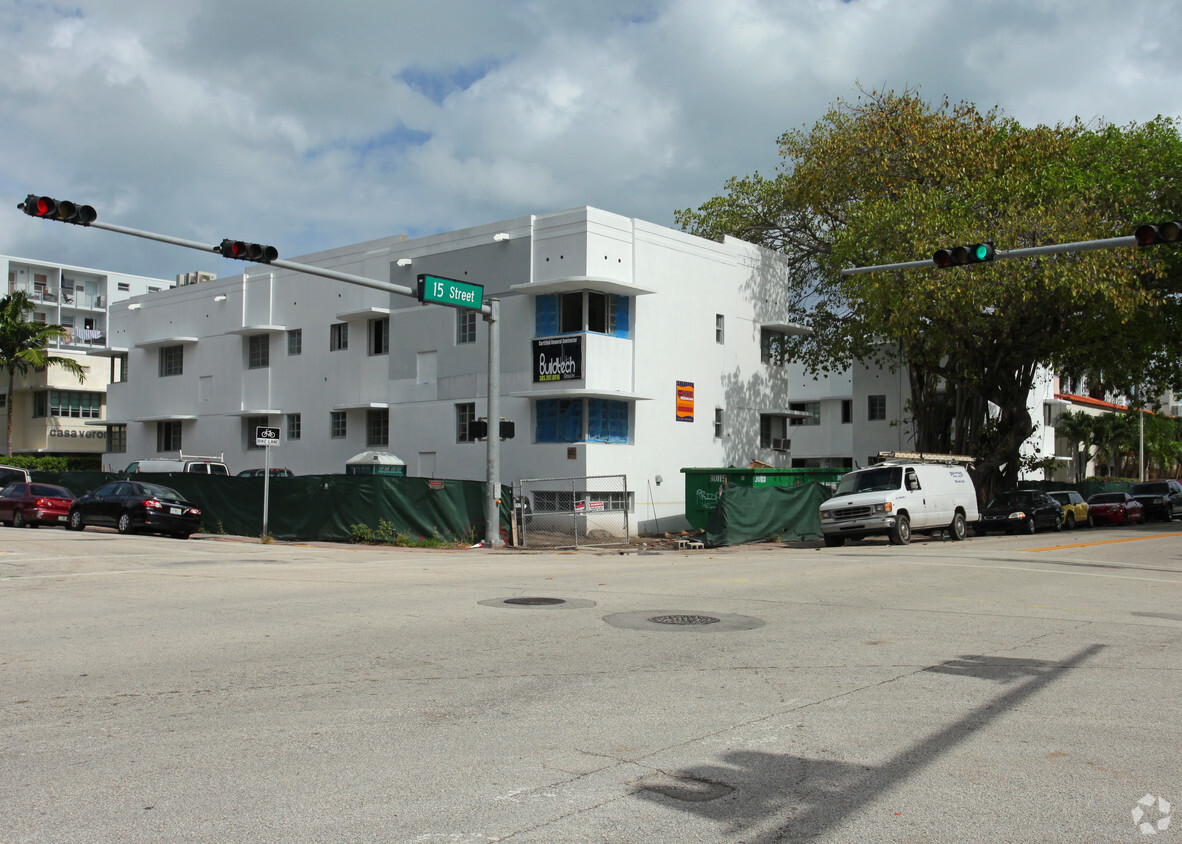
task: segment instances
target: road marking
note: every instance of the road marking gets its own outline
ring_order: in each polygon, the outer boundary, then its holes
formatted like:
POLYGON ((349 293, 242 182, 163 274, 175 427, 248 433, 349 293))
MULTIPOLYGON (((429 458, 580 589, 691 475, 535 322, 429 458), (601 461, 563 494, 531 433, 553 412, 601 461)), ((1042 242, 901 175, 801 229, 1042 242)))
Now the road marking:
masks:
POLYGON ((1030 553, 1077 548, 1083 548, 1104 545, 1155 539, 1175 538, 1181 535, 1177 533, 1168 533, 1126 538, 1102 540, 1075 544, 1059 545, 1029 549, 1019 549, 1023 552, 1030 553))
POLYGON ((1051 605, 1027 604, 989 600, 985 599, 948 596, 940 596, 944 600, 948 600, 968 602, 999 606, 1025 608, 1025 609, 1034 608, 1079 612, 1099 613, 1105 611, 1091 608, 1066 607, 1051 605))

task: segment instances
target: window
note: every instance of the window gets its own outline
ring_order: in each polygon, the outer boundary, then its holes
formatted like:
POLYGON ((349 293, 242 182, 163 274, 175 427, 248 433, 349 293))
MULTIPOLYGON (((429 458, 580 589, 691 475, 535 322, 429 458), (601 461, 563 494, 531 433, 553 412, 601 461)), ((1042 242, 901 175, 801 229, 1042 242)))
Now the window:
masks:
POLYGON ((50 390, 48 394, 48 415, 54 417, 99 419, 102 414, 102 402, 103 394, 74 391, 64 391, 50 390))
POLYGON ((130 292, 130 284, 127 282, 117 282, 117 290, 120 292, 130 292))
POLYGON ((456 309, 456 345, 476 343, 476 321, 477 311, 469 309, 456 309))
POLYGON ((760 414, 760 447, 765 449, 774 448, 777 441, 784 441, 787 437, 786 417, 773 414, 760 414))
POLYGON ((761 328, 760 340, 761 362, 768 365, 779 366, 784 366, 787 358, 787 335, 767 328, 761 328))
POLYGON ((348 323, 335 323, 330 326, 330 351, 345 350, 348 348, 348 323))
POLYGON ((157 423, 157 452, 164 452, 175 451, 179 453, 182 448, 181 421, 163 421, 157 423))
POLYGON ((159 352, 159 377, 182 375, 183 371, 183 346, 179 345, 160 347, 159 352))
POLYGON ((475 403, 461 403, 455 405, 456 433, 456 442, 476 442, 475 437, 471 436, 469 429, 469 423, 476 420, 476 414, 475 403))
POLYGON ((725 335, 724 328, 724 315, 717 314, 716 319, 715 336, 717 344, 724 344, 725 335))
POLYGON ((117 354, 112 359, 112 368, 115 370, 111 381, 122 383, 128 382, 128 370, 129 354, 117 354))
POLYGON ((723 437, 723 412, 722 408, 715 408, 714 415, 714 439, 720 439, 723 437))
POLYGON ((369 320, 369 355, 384 355, 389 353, 389 318, 369 320))
POLYGON ((853 408, 853 403, 852 399, 844 399, 841 403, 841 424, 852 424, 853 408))
POLYGON ((294 440, 299 440, 301 437, 301 414, 289 414, 286 416, 287 426, 287 438, 289 441, 294 440))
POLYGON ((302 329, 295 329, 287 331, 287 352, 288 356, 298 356, 302 354, 302 329))
POLYGON ((886 400, 886 395, 872 395, 868 397, 868 421, 881 421, 887 419, 886 400))
POLYGON ((330 431, 331 438, 340 439, 347 437, 347 415, 345 411, 332 411, 330 419, 331 426, 330 431))
POLYGON ((625 338, 629 337, 629 297, 589 291, 542 295, 535 298, 535 334, 539 337, 587 331, 625 338))
POLYGON ((106 430, 106 451, 110 453, 126 453, 127 449, 127 425, 109 425, 106 430))
POLYGON ((389 409, 371 409, 367 411, 366 427, 367 431, 366 442, 367 447, 380 446, 387 446, 389 442, 389 409))
POLYGON ((591 398, 587 399, 539 399, 535 404, 536 438, 538 442, 574 442, 583 441, 613 443, 627 443, 629 436, 629 406, 627 402, 604 399, 591 398))
POLYGON ((246 444, 246 450, 262 450, 265 446, 256 445, 255 430, 259 427, 269 427, 269 420, 267 416, 251 416, 244 419, 244 433, 246 444))
POLYGON ((265 368, 269 367, 269 358, 270 336, 265 335, 251 335, 248 339, 248 369, 265 368))
POLYGON ((804 417, 796 416, 789 418, 789 426, 817 426, 821 424, 820 419, 820 402, 806 402, 804 403, 790 403, 789 409, 793 411, 808 413, 810 416, 804 417))

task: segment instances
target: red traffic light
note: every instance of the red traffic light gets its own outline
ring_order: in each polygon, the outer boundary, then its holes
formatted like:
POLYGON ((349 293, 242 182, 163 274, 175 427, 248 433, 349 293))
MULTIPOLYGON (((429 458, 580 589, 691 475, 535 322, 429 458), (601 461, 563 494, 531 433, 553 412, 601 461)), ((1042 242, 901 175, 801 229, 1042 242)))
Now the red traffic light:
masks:
POLYGON ((1174 220, 1155 224, 1143 224, 1135 230, 1134 236, 1139 246, 1146 246, 1164 243, 1176 243, 1182 236, 1182 223, 1174 220))
POLYGON ((46 196, 40 196, 29 194, 23 203, 17 205, 26 215, 81 225, 88 225, 97 218, 97 213, 93 207, 88 205, 79 205, 68 200, 58 201, 46 196))
POLYGON ((933 264, 938 268, 993 261, 996 256, 996 251, 992 242, 978 243, 937 250, 933 255, 933 264))
POLYGON ((248 243, 224 238, 218 250, 224 257, 263 263, 269 263, 279 257, 276 247, 255 243, 248 243))

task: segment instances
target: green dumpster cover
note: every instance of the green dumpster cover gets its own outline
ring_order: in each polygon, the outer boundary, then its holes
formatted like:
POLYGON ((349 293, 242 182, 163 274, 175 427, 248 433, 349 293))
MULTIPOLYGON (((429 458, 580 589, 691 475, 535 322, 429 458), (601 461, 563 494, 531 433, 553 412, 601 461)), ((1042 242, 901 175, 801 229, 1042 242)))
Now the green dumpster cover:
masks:
POLYGON ((706 544, 714 547, 762 541, 777 534, 782 541, 813 540, 822 538, 818 506, 832 495, 826 484, 814 482, 795 486, 745 487, 731 484, 723 488, 717 507, 711 512, 706 527, 706 544))

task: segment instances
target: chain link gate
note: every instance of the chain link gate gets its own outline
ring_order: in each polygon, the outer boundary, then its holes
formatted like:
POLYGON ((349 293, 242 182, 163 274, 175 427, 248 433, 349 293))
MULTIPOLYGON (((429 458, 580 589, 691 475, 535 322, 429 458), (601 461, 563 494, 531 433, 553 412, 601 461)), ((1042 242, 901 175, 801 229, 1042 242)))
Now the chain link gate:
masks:
POLYGON ((625 475, 598 476, 566 478, 522 479, 515 484, 514 513, 517 545, 524 547, 555 548, 625 545, 629 543, 629 513, 632 503, 625 475))

